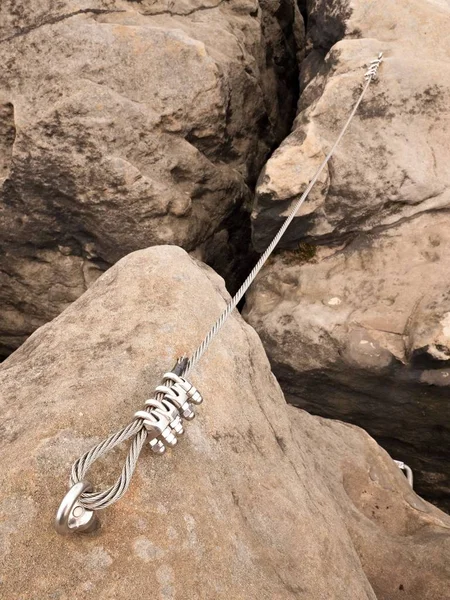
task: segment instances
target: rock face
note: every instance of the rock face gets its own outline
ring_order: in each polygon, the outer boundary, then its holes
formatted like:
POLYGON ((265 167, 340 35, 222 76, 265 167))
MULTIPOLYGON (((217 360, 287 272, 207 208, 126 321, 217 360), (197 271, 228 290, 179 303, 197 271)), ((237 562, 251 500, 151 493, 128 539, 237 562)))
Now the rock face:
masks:
POLYGON ((294 199, 298 197, 338 134, 360 89, 364 64, 382 50, 385 57, 378 82, 373 84, 328 168, 300 212, 283 243, 292 250, 276 257, 263 273, 247 299, 246 317, 262 337, 275 373, 290 401, 318 414, 343 419, 361 425, 392 453, 412 466, 420 492, 449 508, 450 377, 449 212, 449 72, 448 51, 439 41, 450 26, 450 11, 447 3, 398 1, 395 5, 378 0, 367 9, 367 2, 308 2, 308 54, 302 66, 300 106, 295 129, 267 163, 258 183, 258 200, 254 214, 254 240, 260 249, 264 247, 294 199))
MULTIPOLYGON (((103 527, 94 534, 62 538, 52 530, 54 512, 64 492, 71 462, 95 442, 125 424, 148 396, 163 373, 181 353, 192 351, 225 305, 225 290, 218 276, 176 247, 155 247, 123 258, 62 314, 33 334, 25 344, 2 364, 0 375, 2 430, 0 445, 2 480, 0 491, 1 589, 4 600, 47 598, 127 598, 150 593, 155 599, 294 599, 443 600, 449 587, 450 518, 416 496, 388 455, 359 428, 315 418, 286 405, 255 331, 236 314, 228 322, 191 377, 206 399, 196 419, 188 425, 179 447, 159 459, 144 450, 127 496, 102 514, 103 527)), ((92 479, 105 485, 118 470, 118 455, 112 455, 93 474, 92 479)))
MULTIPOLYGON (((445 515, 441 512, 427 513, 430 506, 412 492, 405 490, 403 480, 399 489, 398 473, 392 471, 390 460, 373 439, 361 430, 350 425, 312 416, 303 411, 290 407, 289 412, 294 437, 302 451, 314 457, 314 466, 326 483, 326 492, 340 508, 339 513, 343 517, 365 573, 378 600, 390 600, 406 598, 446 598, 448 594, 449 575, 448 564, 447 530, 442 541, 438 541, 442 532, 441 525, 447 526, 449 518, 447 514, 439 525, 435 518, 436 514, 445 515)), ((352 598, 350 591, 347 598, 352 598)))
POLYGON ((430 213, 375 235, 362 234, 342 249, 319 248, 315 257, 306 262, 300 252, 285 252, 275 257, 251 289, 247 297, 245 316, 260 334, 274 370, 289 401, 315 413, 359 424, 369 431, 392 455, 406 461, 416 472, 416 483, 425 494, 446 503, 450 492, 450 471, 447 454, 450 447, 450 296, 448 282, 450 247, 450 218, 430 213))
POLYGON ((254 217, 254 241, 259 250, 265 249, 289 206, 301 193, 336 138, 360 91, 366 64, 382 50, 385 58, 378 83, 372 86, 350 128, 320 181, 301 209, 284 244, 307 237, 317 241, 335 241, 360 231, 370 231, 416 217, 421 213, 448 209, 450 205, 450 174, 447 168, 448 150, 450 85, 449 48, 442 49, 441 41, 450 24, 450 9, 447 3, 401 0, 393 6, 384 0, 375 0, 367 12, 366 3, 361 0, 329 2, 318 0, 309 3, 307 48, 311 49, 302 69, 302 93, 293 132, 268 161, 259 179, 254 217), (319 57, 333 45, 323 60, 319 57))
MULTIPOLYGON (((0 144, 0 275, 1 279, 0 352, 6 354, 19 345, 32 330, 55 316, 79 295, 110 265, 132 250, 163 243, 180 245, 190 251, 200 247, 206 257, 211 253, 203 246, 227 225, 228 217, 247 201, 267 153, 285 136, 295 112, 297 81, 296 53, 301 42, 301 17, 292 0, 218 2, 187 0, 174 6, 162 2, 113 0, 42 2, 5 1, 0 8, 0 54, 3 66, 0 76, 1 139, 0 144)), ((228 236, 219 237, 226 253, 228 236)))

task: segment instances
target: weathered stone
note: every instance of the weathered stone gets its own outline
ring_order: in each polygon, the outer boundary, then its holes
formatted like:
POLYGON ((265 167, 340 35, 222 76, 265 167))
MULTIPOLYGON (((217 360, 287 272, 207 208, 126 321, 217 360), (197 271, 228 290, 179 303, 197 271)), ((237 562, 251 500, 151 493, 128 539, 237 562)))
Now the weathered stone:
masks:
POLYGON ((383 50, 384 58, 378 82, 371 86, 355 118, 310 198, 305 202, 282 244, 289 247, 306 237, 318 242, 340 239, 360 231, 371 231, 429 211, 448 210, 450 203, 450 184, 448 139, 450 132, 450 88, 449 49, 441 44, 450 25, 449 3, 400 0, 393 5, 385 0, 373 0, 369 12, 363 0, 327 2, 317 0, 309 3, 308 44, 314 54, 307 56, 302 73, 302 93, 294 129, 266 164, 260 176, 253 218, 255 246, 263 251, 291 205, 299 196, 337 137, 360 91, 367 63, 383 50), (332 47, 322 62, 320 56, 332 47))
POLYGON ((338 506, 354 545, 357 549, 362 566, 378 600, 391 600, 405 598, 428 598, 438 600, 448 595, 448 583, 450 579, 448 533, 442 539, 443 527, 448 528, 449 517, 441 512, 436 511, 399 481, 399 472, 392 471, 391 460, 369 436, 360 429, 347 424, 311 416, 305 412, 291 407, 289 411, 294 436, 303 452, 314 457, 314 469, 321 473, 327 492, 338 506))
MULTIPOLYGON (((180 354, 193 350, 225 305, 226 290, 217 276, 176 247, 155 247, 123 258, 55 320, 38 330, 0 368, 2 430, 0 439, 2 483, 0 490, 1 597, 7 600, 94 598, 101 600, 152 596, 160 600, 235 599, 390 600, 407 596, 409 600, 443 600, 449 584, 450 518, 415 495, 392 460, 365 433, 353 427, 319 419, 287 407, 257 335, 237 314, 232 316, 191 376, 206 399, 194 421, 186 425, 186 434, 175 449, 163 457, 155 457, 145 448, 127 496, 100 515, 104 526, 92 535, 60 538, 51 527, 54 513, 63 493, 72 461, 98 440, 125 424, 151 393, 162 374, 180 354)), ((119 457, 113 453, 92 474, 93 481, 104 485, 119 471, 119 457)))
POLYGON ((284 252, 273 258, 251 289, 247 297, 245 316, 260 334, 277 376, 290 402, 316 413, 360 424, 395 456, 407 462, 415 471, 417 484, 422 492, 447 506, 450 490, 450 471, 448 457, 450 442, 450 296, 448 282, 450 247, 450 217, 429 213, 388 229, 377 235, 362 234, 344 248, 318 247, 315 256, 305 260, 300 251, 284 252))
POLYGON ((228 3, 191 0, 179 4, 123 1, 19 2, 10 0, 0 6, 0 55, 3 67, 0 76, 0 114, 5 117, 0 145, 0 264, 3 308, 0 353, 7 354, 37 326, 52 318, 88 286, 82 271, 101 271, 132 250, 163 243, 180 245, 190 251, 206 244, 249 197, 267 153, 286 135, 295 111, 297 80, 296 52, 302 20, 292 0, 265 2, 234 0, 228 3), (57 283, 61 261, 68 267, 63 286, 54 295, 50 272, 57 283), (54 257, 41 268, 41 253, 54 257), (48 287, 49 298, 41 291, 48 287), (12 273, 20 272, 19 282, 12 273))
POLYGON ((307 56, 301 68, 301 95, 295 129, 266 164, 259 181, 253 235, 257 248, 265 247, 333 144, 361 89, 365 65, 381 51, 385 52, 377 83, 373 83, 336 152, 280 244, 294 251, 278 257, 267 267, 248 298, 247 316, 262 338, 276 374, 289 400, 318 414, 344 419, 363 426, 384 446, 414 467, 420 492, 449 508, 450 474, 448 457, 449 441, 450 332, 447 322, 450 306, 448 275, 450 269, 449 208, 449 73, 448 50, 440 43, 450 24, 449 3, 401 0, 393 4, 382 0, 367 3, 359 0, 332 2, 307 1, 307 56))

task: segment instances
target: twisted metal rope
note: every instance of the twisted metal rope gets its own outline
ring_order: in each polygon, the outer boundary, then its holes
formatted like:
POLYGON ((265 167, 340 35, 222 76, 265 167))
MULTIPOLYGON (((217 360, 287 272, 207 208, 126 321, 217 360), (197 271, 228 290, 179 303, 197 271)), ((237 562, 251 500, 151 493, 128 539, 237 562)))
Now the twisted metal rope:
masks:
MULTIPOLYGON (((79 499, 80 504, 89 510, 97 510, 106 508, 121 498, 128 489, 140 454, 147 438, 147 433, 142 419, 135 419, 125 427, 110 436, 92 448, 80 457, 73 465, 69 483, 70 487, 85 479, 86 473, 95 461, 123 442, 133 437, 122 471, 115 484, 100 492, 84 492, 79 499)), ((154 397, 159 400, 164 399, 164 394, 158 392, 154 397)), ((164 380, 164 385, 172 385, 172 381, 164 380)))
MULTIPOLYGON (((136 419, 128 425, 92 448, 76 461, 73 466, 70 479, 70 487, 84 479, 89 468, 95 461, 121 443, 133 437, 125 463, 120 476, 112 486, 100 492, 86 492, 82 494, 79 501, 82 506, 91 510, 97 510, 106 508, 121 498, 128 488, 140 454, 147 437, 147 433, 143 425, 143 419, 136 419)), ((201 358, 232 312, 236 307, 275 248, 309 194, 312 188, 330 159, 348 128, 370 84, 377 76, 377 70, 382 61, 382 52, 377 59, 372 60, 365 75, 366 82, 363 89, 338 137, 301 196, 295 203, 282 226, 266 250, 261 256, 251 272, 208 333, 204 339, 191 356, 183 365, 180 372, 182 376, 187 376, 201 358)), ((156 400, 163 400, 164 394, 157 393, 156 400)), ((163 384, 171 386, 172 382, 166 380, 163 384)))

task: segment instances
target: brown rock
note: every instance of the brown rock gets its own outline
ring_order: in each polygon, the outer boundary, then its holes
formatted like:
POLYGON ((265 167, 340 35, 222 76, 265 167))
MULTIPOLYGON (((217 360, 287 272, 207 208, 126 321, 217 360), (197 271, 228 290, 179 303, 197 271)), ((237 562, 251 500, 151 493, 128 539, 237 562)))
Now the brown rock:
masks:
POLYGON ((276 375, 290 401, 316 414, 342 419, 362 426, 395 456, 409 464, 415 470, 417 483, 422 492, 447 507, 450 490, 450 472, 448 458, 450 439, 450 300, 448 281, 450 246, 450 218, 431 213, 387 229, 377 235, 362 234, 343 249, 318 248, 314 257, 308 259, 299 251, 282 253, 275 257, 252 287, 247 297, 245 316, 260 334, 276 375))
POLYGON ((274 369, 289 401, 321 415, 344 419, 362 426, 393 454, 406 461, 416 472, 419 491, 449 509, 450 475, 448 453, 450 438, 449 387, 450 333, 447 322, 449 311, 449 168, 449 97, 448 49, 441 42, 450 24, 449 3, 401 0, 393 4, 382 0, 363 2, 308 0, 303 8, 307 18, 307 56, 301 67, 302 92, 294 130, 268 161, 259 179, 252 234, 258 249, 265 247, 335 141, 360 91, 367 62, 383 50, 384 58, 377 81, 371 85, 343 140, 280 245, 293 250, 269 265, 248 298, 247 317, 261 335, 274 369))
POLYGON ((391 460, 369 436, 360 429, 347 424, 311 416, 306 412, 290 407, 288 412, 293 424, 294 435, 303 451, 314 457, 314 466, 321 474, 328 493, 338 506, 354 545, 357 549, 363 568, 378 600, 395 600, 403 598, 447 598, 450 573, 448 560, 450 549, 448 535, 449 517, 434 509, 406 487, 401 474, 392 470, 391 460))
MULTIPOLYGON (((229 320, 191 377, 206 398, 195 420, 187 425, 185 437, 171 453, 156 459, 145 448, 127 497, 102 513, 103 527, 94 534, 62 538, 51 528, 54 512, 64 492, 71 462, 91 445, 127 422, 177 356, 194 348, 225 305, 225 289, 217 276, 176 247, 155 247, 123 258, 55 320, 40 329, 2 365, 0 375, 2 430, 0 441, 2 481, 0 492, 1 587, 4 600, 47 598, 127 598, 150 595, 159 599, 278 599, 388 600, 405 597, 412 600, 442 600, 447 590, 450 540, 450 518, 417 497, 390 458, 366 434, 353 427, 321 420, 286 406, 256 333, 236 314, 229 320)), ((114 453, 91 474, 94 481, 103 485, 118 471, 119 456, 114 453)))
POLYGON ((4 117, 0 147, 0 269, 3 279, 0 299, 3 308, 0 353, 5 354, 18 345, 35 327, 54 317, 89 286, 83 272, 101 271, 132 250, 163 243, 177 244, 191 251, 208 242, 247 199, 268 151, 285 136, 295 109, 296 55, 301 19, 292 0, 258 3, 252 0, 234 0, 228 3, 190 0, 177 4, 96 0, 92 2, 2 2, 0 9, 0 55, 3 67, 0 77, 0 114, 4 117), (65 281, 55 294, 51 287, 59 285, 60 262, 66 265, 65 281))
POLYGON ((317 242, 335 241, 360 231, 373 231, 429 211, 447 210, 450 205, 450 187, 448 138, 450 134, 449 106, 450 94, 449 48, 441 43, 450 25, 449 3, 439 0, 424 3, 419 0, 400 0, 394 4, 381 0, 371 2, 369 11, 365 0, 329 2, 315 0, 308 3, 307 47, 311 49, 301 70, 303 90, 294 129, 266 164, 260 176, 253 216, 254 242, 257 250, 264 250, 289 208, 298 197, 336 139, 361 89, 367 64, 382 50, 384 57, 378 82, 371 86, 356 116, 318 184, 302 208, 282 243, 286 247, 292 247, 299 239, 307 237, 317 242))

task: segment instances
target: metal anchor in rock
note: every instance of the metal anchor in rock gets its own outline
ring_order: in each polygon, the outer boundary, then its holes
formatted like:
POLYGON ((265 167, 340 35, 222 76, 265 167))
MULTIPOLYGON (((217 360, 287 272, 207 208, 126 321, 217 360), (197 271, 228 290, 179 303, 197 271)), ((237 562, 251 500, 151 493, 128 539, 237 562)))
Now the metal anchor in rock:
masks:
POLYGON ((57 532, 63 535, 76 531, 89 533, 98 528, 99 524, 95 511, 86 509, 79 503, 79 499, 82 493, 92 491, 92 485, 86 481, 80 481, 70 488, 63 500, 58 510, 55 520, 55 527, 57 532))

